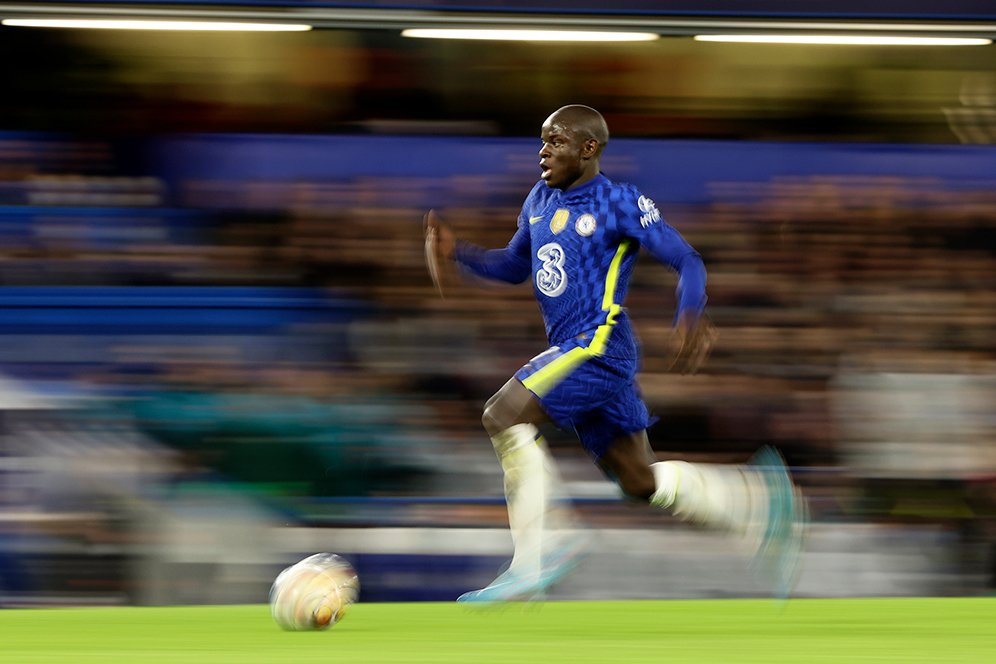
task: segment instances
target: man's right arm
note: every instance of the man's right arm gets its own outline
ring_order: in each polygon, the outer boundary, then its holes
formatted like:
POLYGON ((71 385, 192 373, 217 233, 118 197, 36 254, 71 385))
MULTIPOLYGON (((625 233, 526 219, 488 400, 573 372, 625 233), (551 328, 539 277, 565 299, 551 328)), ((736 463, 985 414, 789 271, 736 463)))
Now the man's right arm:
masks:
POLYGON ((465 272, 487 279, 514 284, 522 283, 530 278, 532 270, 532 255, 529 216, 533 210, 542 208, 549 189, 544 182, 538 181, 528 194, 519 213, 516 232, 505 248, 489 250, 479 246, 464 242, 457 242, 452 257, 458 266, 465 272))
POLYGON ((528 226, 520 225, 515 234, 504 249, 488 249, 462 241, 457 242, 452 258, 462 269, 482 278, 516 284, 521 283, 529 278, 531 271, 530 238, 528 226))

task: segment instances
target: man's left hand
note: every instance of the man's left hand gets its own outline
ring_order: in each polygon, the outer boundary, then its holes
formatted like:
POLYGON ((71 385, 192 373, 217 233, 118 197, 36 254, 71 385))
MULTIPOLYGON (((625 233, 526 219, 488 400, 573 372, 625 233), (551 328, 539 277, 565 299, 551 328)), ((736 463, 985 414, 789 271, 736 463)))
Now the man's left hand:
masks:
POLYGON ((705 315, 695 317, 688 315, 682 315, 672 330, 668 345, 672 360, 669 371, 685 374, 692 374, 697 372, 707 359, 719 335, 718 330, 705 315))

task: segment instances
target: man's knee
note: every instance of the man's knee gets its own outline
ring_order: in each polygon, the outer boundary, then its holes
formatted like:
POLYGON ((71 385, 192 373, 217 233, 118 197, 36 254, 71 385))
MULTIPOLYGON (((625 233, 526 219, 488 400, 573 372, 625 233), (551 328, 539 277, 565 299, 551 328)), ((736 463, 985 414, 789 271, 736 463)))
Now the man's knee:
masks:
POLYGON ((627 472, 621 476, 617 476, 616 480, 623 493, 629 497, 643 501, 649 501, 656 490, 656 484, 653 473, 648 466, 643 473, 643 469, 636 471, 627 472))
POLYGON ((495 394, 486 403, 482 417, 482 424, 489 435, 493 436, 517 424, 527 423, 538 425, 545 420, 545 416, 532 394, 514 379, 508 382, 495 394))
POLYGON ((500 432, 499 424, 492 409, 489 405, 486 405, 482 414, 481 420, 483 427, 489 435, 493 436, 500 432))
POLYGON ((618 454, 620 450, 612 450, 609 454, 602 458, 600 464, 607 475, 617 484, 624 494, 633 499, 649 501, 657 490, 657 481, 649 464, 644 465, 641 460, 618 454))
POLYGON ((656 481, 651 465, 655 460, 644 431, 640 431, 620 437, 613 441, 598 463, 608 476, 612 478, 626 495, 635 499, 649 501, 656 491, 656 481))
POLYGON ((510 427, 517 423, 502 414, 506 409, 502 409, 500 394, 496 394, 489 399, 485 406, 482 416, 482 425, 489 435, 493 436, 510 427))

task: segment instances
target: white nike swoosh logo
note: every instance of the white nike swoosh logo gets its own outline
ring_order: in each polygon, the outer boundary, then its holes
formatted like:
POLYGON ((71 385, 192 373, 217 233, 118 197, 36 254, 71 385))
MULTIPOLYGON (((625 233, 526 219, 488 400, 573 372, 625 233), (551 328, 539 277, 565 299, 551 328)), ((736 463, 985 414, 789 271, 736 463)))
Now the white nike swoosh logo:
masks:
POLYGON ((529 223, 532 224, 543 219, 544 215, 539 215, 541 216, 530 216, 529 219, 529 223))

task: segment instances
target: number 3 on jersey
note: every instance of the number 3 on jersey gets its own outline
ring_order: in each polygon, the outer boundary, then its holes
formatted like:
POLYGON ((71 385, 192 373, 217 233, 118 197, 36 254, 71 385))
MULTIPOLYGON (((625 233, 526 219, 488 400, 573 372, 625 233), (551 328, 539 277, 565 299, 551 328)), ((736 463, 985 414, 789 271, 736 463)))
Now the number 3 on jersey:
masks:
POLYGON ((556 297, 563 293, 567 284, 567 275, 563 268, 565 260, 565 254, 563 248, 557 243, 548 243, 539 248, 536 255, 543 264, 536 273, 535 282, 538 290, 549 297, 556 297))

